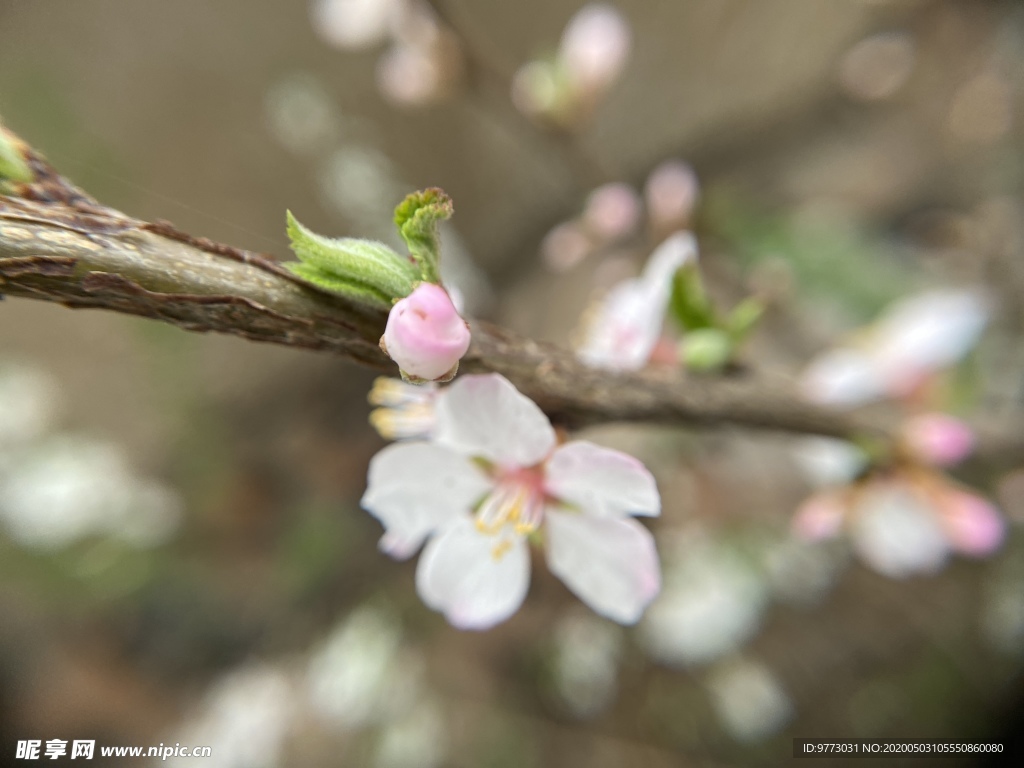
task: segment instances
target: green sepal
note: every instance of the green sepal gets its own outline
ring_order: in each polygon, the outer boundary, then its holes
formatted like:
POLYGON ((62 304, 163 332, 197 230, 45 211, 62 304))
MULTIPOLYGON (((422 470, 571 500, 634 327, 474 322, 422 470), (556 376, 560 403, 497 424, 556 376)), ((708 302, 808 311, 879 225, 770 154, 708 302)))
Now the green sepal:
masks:
POLYGON ((673 281, 670 305, 674 316, 683 329, 692 331, 717 326, 715 312, 705 291, 698 267, 694 264, 686 264, 676 271, 673 281))
POLYGON ((729 334, 722 330, 714 328, 703 328, 686 334, 681 344, 681 351, 683 360, 687 368, 702 371, 710 371, 720 369, 730 361, 735 350, 734 343, 729 334))
POLYGON ((451 199, 444 191, 438 188, 430 188, 422 191, 411 193, 395 209, 394 220, 399 231, 420 271, 420 278, 425 282, 439 283, 440 245, 439 224, 453 216, 453 205, 451 199))
POLYGON ((0 180, 18 182, 31 182, 34 177, 28 164, 18 149, 12 137, 0 126, 0 180))
POLYGON ((748 297, 735 306, 729 315, 725 325, 725 328, 732 338, 734 343, 739 343, 749 334, 761 317, 764 311, 764 305, 758 298, 748 297))
POLYGON ((331 239, 314 233, 297 221, 289 210, 287 214, 287 229, 292 249, 300 261, 286 265, 293 273, 327 290, 346 294, 361 301, 390 308, 394 300, 409 296, 420 277, 415 265, 380 242, 350 238, 331 239))

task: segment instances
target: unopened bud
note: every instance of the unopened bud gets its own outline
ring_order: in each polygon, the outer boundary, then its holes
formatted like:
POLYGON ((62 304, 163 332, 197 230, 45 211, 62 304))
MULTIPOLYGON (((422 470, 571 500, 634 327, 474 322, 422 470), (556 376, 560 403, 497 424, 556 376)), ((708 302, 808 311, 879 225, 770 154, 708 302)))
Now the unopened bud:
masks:
POLYGON ((403 377, 413 381, 447 381, 454 377, 459 361, 468 349, 471 337, 468 325, 458 313, 449 295, 440 285, 422 282, 408 297, 397 302, 391 309, 381 344, 382 349, 398 364, 403 377))

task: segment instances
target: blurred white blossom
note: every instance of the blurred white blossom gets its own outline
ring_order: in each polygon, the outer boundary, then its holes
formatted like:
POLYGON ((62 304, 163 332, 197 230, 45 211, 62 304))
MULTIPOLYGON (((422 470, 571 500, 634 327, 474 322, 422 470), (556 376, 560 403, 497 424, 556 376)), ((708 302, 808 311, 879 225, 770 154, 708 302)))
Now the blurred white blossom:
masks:
POLYGON ((304 74, 295 74, 279 81, 269 89, 265 99, 265 109, 270 130, 274 137, 289 150, 296 153, 315 153, 324 149, 335 140, 340 129, 340 121, 333 103, 322 85, 312 76, 304 74))
POLYGON ((310 660, 307 675, 308 695, 315 711, 325 719, 347 728, 355 728, 389 720, 408 710, 419 694, 422 674, 421 664, 402 647, 401 628, 392 615, 372 606, 363 606, 350 614, 327 639, 310 660))
POLYGON ((664 663, 681 666, 704 664, 740 648, 759 628, 761 616, 767 604, 767 587, 753 563, 748 562, 726 546, 701 535, 691 535, 683 539, 674 550, 666 555, 666 567, 662 593, 649 608, 641 627, 641 638, 652 657, 664 663))
POLYGON ((986 586, 985 593, 981 608, 981 629, 986 640, 995 649, 1008 655, 1020 657, 1024 655, 1024 571, 1020 566, 1020 561, 1015 561, 995 574, 986 586))
POLYGON ((117 537, 134 546, 151 546, 164 540, 174 531, 180 516, 180 502, 174 493, 155 482, 138 478, 131 473, 123 456, 114 445, 100 441, 60 435, 39 443, 21 453, 0 477, 0 517, 12 538, 25 546, 46 549, 61 548, 91 534, 117 537))
POLYGON ((554 685, 561 699, 576 718, 588 718, 600 714, 612 703, 617 692, 618 668, 622 651, 622 630, 618 627, 589 614, 573 611, 559 621, 555 629, 554 670, 554 685))
POLYGON ((948 545, 939 522, 925 500, 899 485, 886 484, 870 489, 858 500, 851 524, 851 537, 855 549, 865 562, 880 573, 896 578, 922 573, 934 573, 944 565, 948 552, 948 545))
POLYGON ((836 584, 846 559, 828 548, 813 545, 787 536, 769 546, 764 554, 764 566, 767 579, 774 595, 782 600, 800 604, 815 604, 836 584))
MULTIPOLYGON (((283 765, 282 756, 287 737, 295 721, 297 700, 294 682, 286 672, 276 666, 256 665, 229 673, 211 688, 197 714, 168 743, 210 746, 212 755, 203 759, 203 765, 219 768, 276 768, 283 765)), ((177 757, 158 764, 172 766, 194 765, 194 758, 177 757)))
POLYGON ((584 335, 576 350, 577 356, 587 366, 612 370, 638 370, 648 363, 660 338, 664 319, 671 296, 673 277, 678 269, 697 258, 696 240, 690 232, 677 232, 662 243, 651 256, 640 277, 624 281, 614 286, 584 320, 584 335))
POLYGON ((400 200, 404 194, 404 187, 397 177, 392 162, 385 154, 368 146, 360 144, 348 144, 332 153, 320 172, 320 187, 328 203, 345 215, 367 226, 375 222, 390 236, 392 230, 390 216, 395 200, 400 200))
POLYGON ((381 43, 393 32, 405 0, 313 0, 310 7, 310 14, 314 29, 323 40, 334 47, 355 49, 368 47, 381 43))
POLYGON ((711 674, 707 682, 715 710, 724 729, 736 740, 744 742, 760 741, 774 734, 791 720, 794 714, 793 704, 778 680, 769 668, 763 664, 743 659, 737 659, 726 663, 711 674))
POLYGON ((975 345, 988 319, 987 301, 976 291, 945 290, 928 292, 902 300, 889 309, 877 322, 860 333, 852 345, 828 351, 814 360, 803 373, 801 384, 805 396, 816 402, 841 407, 855 406, 884 397, 908 397, 937 372, 955 363, 975 345))
POLYGON ((849 442, 835 438, 821 437, 801 438, 793 447, 793 455, 799 468, 810 483, 817 487, 840 485, 852 481, 868 465, 868 458, 861 449, 849 442))
POLYGON ((380 734, 374 761, 375 768, 435 768, 444 762, 447 743, 445 723, 438 702, 425 697, 403 716, 385 726, 380 734))
POLYGON ((4 465, 6 452, 18 448, 39 437, 48 429, 54 416, 57 386, 54 381, 45 374, 31 367, 8 364, 0 368, 0 467, 4 465))
POLYGON ((799 508, 793 520, 793 529, 797 536, 808 541, 825 540, 847 532, 855 551, 867 565, 886 576, 900 578, 939 571, 953 553, 976 557, 989 556, 1003 543, 1006 525, 996 506, 980 496, 962 489, 938 474, 921 468, 911 472, 877 476, 848 487, 823 490, 811 496, 799 508))

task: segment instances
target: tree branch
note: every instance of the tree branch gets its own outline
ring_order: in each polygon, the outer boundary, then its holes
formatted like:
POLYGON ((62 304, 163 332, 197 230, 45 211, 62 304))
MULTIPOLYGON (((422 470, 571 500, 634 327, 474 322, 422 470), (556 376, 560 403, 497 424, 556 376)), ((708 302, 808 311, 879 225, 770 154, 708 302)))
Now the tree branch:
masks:
MULTIPOLYGON (((62 178, 28 147, 20 146, 36 177, 32 184, 7 184, 10 195, 0 195, 0 293, 57 302, 73 308, 101 308, 161 320, 192 331, 229 333, 253 340, 332 352, 361 364, 395 373, 394 364, 377 348, 387 315, 307 285, 270 258, 179 232, 167 223, 146 223, 99 204, 62 178)), ((540 405, 555 421, 571 426, 620 421, 699 426, 727 425, 849 438, 859 436, 890 440, 888 430, 863 418, 837 413, 803 402, 791 390, 751 376, 728 378, 655 373, 617 374, 593 370, 578 363, 570 352, 552 345, 527 340, 483 322, 473 322, 473 344, 463 363, 463 370, 500 372, 540 405)))

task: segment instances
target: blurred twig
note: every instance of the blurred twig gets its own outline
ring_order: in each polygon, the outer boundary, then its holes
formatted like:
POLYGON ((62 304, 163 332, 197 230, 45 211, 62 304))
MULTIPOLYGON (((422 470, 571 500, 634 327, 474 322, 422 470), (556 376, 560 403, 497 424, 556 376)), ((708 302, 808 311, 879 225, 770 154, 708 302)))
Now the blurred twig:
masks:
POLYGON ((457 37, 463 55, 469 98, 501 127, 514 135, 518 140, 542 145, 546 153, 558 158, 570 173, 571 181, 579 187, 578 192, 583 193, 612 180, 614 176, 599 159, 582 146, 577 135, 558 129, 554 126, 542 127, 514 107, 511 98, 513 73, 500 66, 487 51, 487 46, 481 44, 443 0, 426 0, 428 4, 442 23, 457 37))
MULTIPOLYGON (((73 308, 102 308, 160 320, 193 331, 229 333, 254 340, 332 352, 364 365, 393 371, 393 364, 376 346, 387 318, 384 314, 306 285, 271 258, 182 233, 166 223, 146 223, 104 206, 70 184, 29 148, 21 145, 36 178, 32 183, 8 184, 8 195, 0 195, 0 293, 58 302, 73 308)), ((864 436, 885 440, 891 437, 886 427, 857 416, 837 413, 802 401, 788 386, 749 376, 738 378, 692 377, 653 373, 615 374, 583 367, 568 350, 523 338, 488 324, 473 323, 473 346, 463 362, 464 371, 493 371, 505 375, 557 421, 572 426, 617 421, 700 426, 727 425, 849 438, 864 436)), ((1016 437, 1004 437, 1002 449, 1019 456, 1016 437)))

